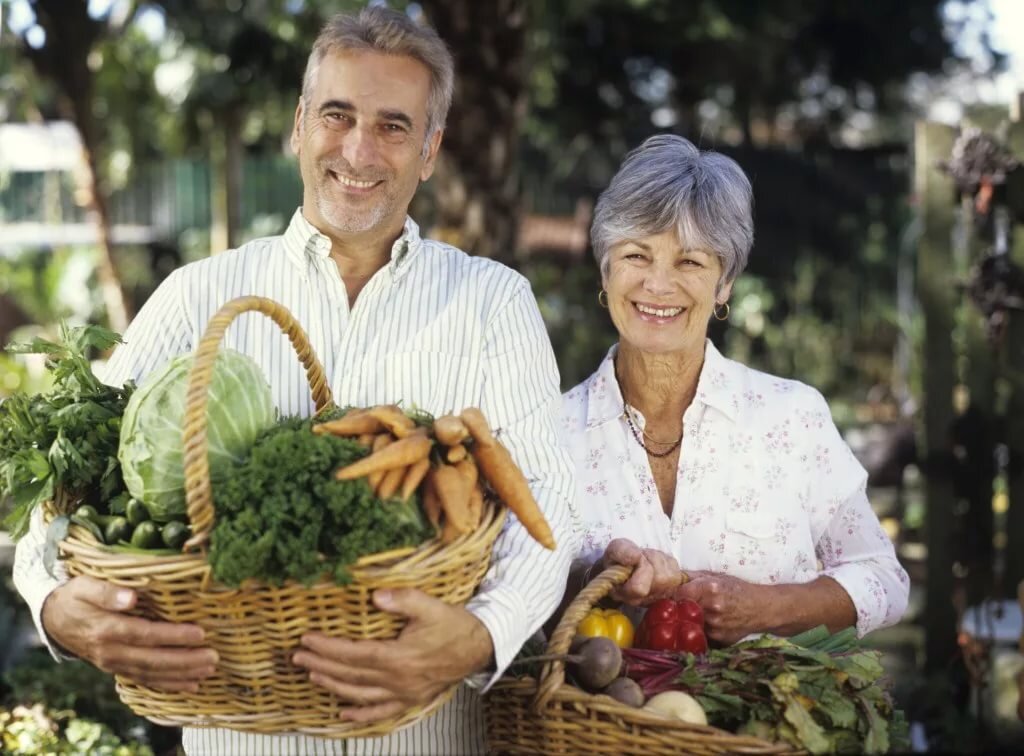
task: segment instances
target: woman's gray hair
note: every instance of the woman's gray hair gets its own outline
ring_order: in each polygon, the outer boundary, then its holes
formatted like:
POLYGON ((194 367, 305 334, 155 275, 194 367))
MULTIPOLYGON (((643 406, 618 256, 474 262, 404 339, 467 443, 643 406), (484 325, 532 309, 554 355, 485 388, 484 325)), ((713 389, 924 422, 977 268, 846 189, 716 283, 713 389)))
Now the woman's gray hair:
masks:
POLYGON ((623 241, 635 239, 675 229, 684 247, 698 247, 715 252, 721 261, 723 272, 719 285, 734 280, 746 266, 753 241, 752 188, 747 176, 733 159, 712 151, 701 151, 686 139, 673 135, 658 135, 649 138, 628 154, 609 185, 597 201, 591 232, 593 249, 603 277, 608 273, 610 248, 623 241))
POLYGON ((302 89, 303 102, 308 106, 322 59, 330 53, 347 50, 370 50, 389 55, 406 56, 421 62, 430 71, 431 83, 427 106, 426 140, 444 127, 452 99, 454 83, 454 66, 452 56, 444 42, 431 27, 418 24, 405 14, 385 7, 376 6, 365 8, 357 14, 340 14, 333 17, 322 29, 315 42, 304 73, 302 89))

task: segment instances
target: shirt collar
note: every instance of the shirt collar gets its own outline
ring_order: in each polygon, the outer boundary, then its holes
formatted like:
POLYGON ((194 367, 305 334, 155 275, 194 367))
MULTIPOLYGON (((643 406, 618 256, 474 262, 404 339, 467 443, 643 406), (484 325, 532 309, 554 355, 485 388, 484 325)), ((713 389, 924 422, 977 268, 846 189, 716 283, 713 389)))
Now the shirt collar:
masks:
MULTIPOLYGON (((723 357, 710 339, 706 339, 705 355, 694 400, 721 412, 734 422, 739 409, 734 398, 743 378, 738 372, 740 364, 723 357)), ((611 347, 595 373, 587 381, 587 428, 592 429, 621 417, 624 411, 624 400, 615 375, 614 360, 618 344, 611 347)))
MULTIPOLYGON (((307 261, 311 258, 329 258, 331 249, 331 241, 306 219, 300 206, 295 212, 282 238, 285 252, 289 259, 302 270, 306 269, 307 261)), ((401 234, 392 246, 390 267, 394 276, 399 277, 409 269, 411 261, 421 252, 422 244, 418 224, 407 216, 401 234)))

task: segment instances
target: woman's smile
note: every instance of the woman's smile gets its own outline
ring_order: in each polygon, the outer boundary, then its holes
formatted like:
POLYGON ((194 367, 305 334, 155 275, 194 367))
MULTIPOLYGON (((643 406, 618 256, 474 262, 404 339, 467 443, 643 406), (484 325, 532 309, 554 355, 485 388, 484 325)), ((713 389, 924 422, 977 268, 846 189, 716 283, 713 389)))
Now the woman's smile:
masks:
POLYGON ((659 305, 655 304, 633 301, 632 303, 633 309, 640 320, 657 325, 663 325, 675 322, 682 314, 686 309, 680 306, 659 305))

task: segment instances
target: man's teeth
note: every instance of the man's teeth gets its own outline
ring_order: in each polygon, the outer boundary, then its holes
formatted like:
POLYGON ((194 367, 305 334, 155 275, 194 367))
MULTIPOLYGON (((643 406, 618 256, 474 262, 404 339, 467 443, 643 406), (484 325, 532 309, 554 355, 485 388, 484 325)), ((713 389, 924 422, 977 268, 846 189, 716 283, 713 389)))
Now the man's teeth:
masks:
POLYGON ((637 309, 642 313, 662 318, 673 317, 682 312, 683 308, 681 307, 662 309, 657 309, 640 304, 636 304, 637 309))
POLYGON ((371 188, 379 182, 373 181, 360 181, 348 178, 339 174, 332 172, 335 178, 344 185, 356 188, 371 188))

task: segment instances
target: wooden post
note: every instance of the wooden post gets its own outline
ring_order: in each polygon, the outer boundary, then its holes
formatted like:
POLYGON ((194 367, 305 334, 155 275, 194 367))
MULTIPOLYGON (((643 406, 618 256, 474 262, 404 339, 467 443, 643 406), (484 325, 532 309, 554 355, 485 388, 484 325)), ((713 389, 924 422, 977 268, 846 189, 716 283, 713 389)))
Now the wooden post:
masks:
POLYGON ((954 417, 952 404, 954 365, 952 337, 956 282, 953 276, 952 234, 955 196, 952 179, 937 169, 936 162, 950 155, 955 136, 954 128, 941 124, 919 122, 915 125, 914 148, 914 186, 922 222, 918 256, 918 295, 924 318, 924 336, 921 359, 924 393, 923 416, 923 446, 925 465, 927 576, 925 618, 926 640, 926 665, 929 671, 943 670, 956 652, 956 616, 952 600, 953 586, 952 563, 953 515, 954 497, 948 471, 951 457, 949 434, 954 417))
MULTIPOLYGON (((1007 541, 1006 545, 1005 586, 1010 595, 1024 577, 1024 311, 1011 309, 1004 343, 1001 350, 1002 374, 1005 379, 1008 393, 1004 416, 1006 425, 1005 439, 1010 452, 1009 503, 1006 522, 1007 541)), ((1017 119, 1010 124, 1007 141, 1009 147, 1018 158, 1024 160, 1024 121, 1020 112, 1024 105, 1024 93, 1020 93, 1017 119)), ((1015 234, 1011 224, 1010 252, 1012 261, 1018 266, 1024 268, 1024 233, 1018 228, 1015 234)))

